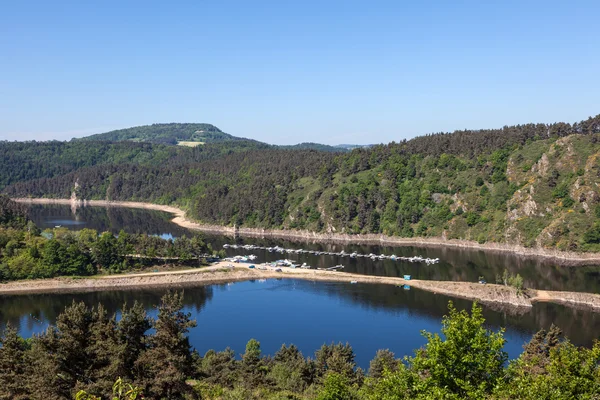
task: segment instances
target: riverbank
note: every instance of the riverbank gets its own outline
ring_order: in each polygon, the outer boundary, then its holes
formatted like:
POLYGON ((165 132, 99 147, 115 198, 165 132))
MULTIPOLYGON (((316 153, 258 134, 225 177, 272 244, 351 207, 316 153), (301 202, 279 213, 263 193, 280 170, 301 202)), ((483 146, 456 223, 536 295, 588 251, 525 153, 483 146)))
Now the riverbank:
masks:
POLYGON ((572 306, 589 308, 600 312, 600 294, 529 290, 520 296, 514 288, 501 285, 446 281, 408 280, 395 277, 369 276, 356 274, 321 270, 282 268, 280 272, 275 268, 264 265, 264 269, 251 269, 242 264, 232 268, 230 262, 220 262, 208 267, 174 271, 112 275, 83 278, 61 278, 12 282, 0 284, 0 294, 6 295, 27 293, 102 290, 113 290, 122 288, 163 286, 176 287, 184 285, 210 284, 261 279, 301 279, 315 281, 338 282, 364 284, 385 284, 399 286, 408 285, 415 288, 452 297, 474 300, 490 306, 500 306, 515 309, 528 309, 537 301, 561 303, 572 306))
POLYGON ((556 262, 566 266, 572 266, 600 264, 600 253, 588 253, 568 252, 550 249, 538 248, 529 248, 521 246, 502 243, 480 243, 473 241, 453 239, 438 238, 405 238, 393 237, 380 234, 364 234, 354 235, 334 233, 320 233, 307 231, 248 228, 238 228, 216 225, 202 224, 186 218, 184 211, 176 207, 142 202, 93 200, 52 199, 44 198, 12 198, 16 202, 32 204, 54 204, 69 205, 76 208, 86 206, 139 208, 166 212, 175 215, 171 222, 188 229, 223 235, 281 239, 306 242, 329 242, 345 244, 371 244, 405 246, 436 247, 447 247, 480 250, 491 252, 508 253, 531 258, 542 258, 556 262))

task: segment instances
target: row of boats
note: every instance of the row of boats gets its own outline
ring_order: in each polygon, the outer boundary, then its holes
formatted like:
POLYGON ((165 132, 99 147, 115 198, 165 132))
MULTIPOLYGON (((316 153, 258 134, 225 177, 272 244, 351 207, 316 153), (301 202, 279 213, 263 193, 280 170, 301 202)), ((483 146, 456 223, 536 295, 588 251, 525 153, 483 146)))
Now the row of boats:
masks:
MULTIPOLYGON (((429 265, 438 263, 441 260, 438 258, 428 258, 419 256, 405 257, 393 255, 373 254, 363 254, 355 252, 351 253, 348 253, 343 250, 340 252, 332 252, 313 250, 283 248, 278 246, 272 247, 266 247, 248 244, 247 245, 229 244, 224 244, 223 248, 251 250, 265 250, 269 252, 274 252, 282 254, 312 254, 317 256, 324 255, 355 258, 369 258, 374 261, 379 260, 384 260, 416 262, 423 262, 429 265)), ((257 258, 255 255, 251 255, 247 258, 252 261, 257 258)))
MULTIPOLYGON (((292 260, 287 259, 279 260, 261 265, 257 267, 255 265, 251 265, 250 268, 265 269, 267 265, 273 268, 280 267, 298 268, 307 269, 311 269, 312 267, 306 263, 300 264, 292 260)), ((257 258, 253 255, 250 256, 237 256, 226 258, 223 260, 225 261, 237 263, 253 263, 251 262, 257 258)), ((333 271, 337 270, 344 269, 343 265, 340 264, 333 267, 325 268, 317 268, 317 269, 333 271)))

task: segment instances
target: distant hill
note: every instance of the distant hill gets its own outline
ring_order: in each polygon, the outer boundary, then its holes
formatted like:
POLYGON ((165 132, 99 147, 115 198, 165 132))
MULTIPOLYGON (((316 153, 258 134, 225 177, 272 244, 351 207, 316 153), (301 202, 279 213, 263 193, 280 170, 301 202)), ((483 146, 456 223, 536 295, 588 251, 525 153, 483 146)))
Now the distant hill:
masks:
MULTIPOLYGON (((209 143, 246 140, 258 143, 263 143, 254 140, 233 136, 222 131, 214 125, 205 123, 158 123, 156 124, 139 126, 123 129, 116 130, 104 133, 91 135, 86 137, 73 139, 73 141, 96 141, 117 142, 126 141, 173 145, 182 145, 192 147, 200 144, 209 143)), ((373 145, 363 145, 343 144, 335 146, 326 145, 312 142, 306 142, 294 145, 272 146, 284 149, 303 150, 314 150, 328 152, 346 152, 356 148, 366 148, 373 145)))
POLYGON ((214 125, 203 123, 165 123, 140 126, 123 129, 97 134, 74 140, 95 141, 109 141, 113 142, 122 141, 150 142, 151 143, 170 144, 174 145, 180 142, 196 142, 205 143, 229 141, 246 140, 223 132, 214 125))
POLYGON ((350 151, 357 148, 368 148, 374 146, 374 144, 363 145, 351 144, 340 144, 332 147, 343 149, 349 151, 350 151))
POLYGON ((333 146, 316 143, 310 142, 299 143, 301 144, 291 145, 284 145, 277 147, 285 149, 304 150, 315 150, 327 152, 347 152, 348 149, 341 147, 337 146, 333 146))

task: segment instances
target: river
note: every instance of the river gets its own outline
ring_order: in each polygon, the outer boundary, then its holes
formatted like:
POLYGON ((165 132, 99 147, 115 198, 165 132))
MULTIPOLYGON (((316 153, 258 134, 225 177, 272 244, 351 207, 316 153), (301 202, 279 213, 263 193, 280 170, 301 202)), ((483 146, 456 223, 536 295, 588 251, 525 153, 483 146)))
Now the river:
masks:
MULTIPOLYGON (((221 350, 228 346, 241 353, 250 337, 259 340, 265 353, 272 354, 284 343, 294 343, 308 356, 324 343, 349 342, 357 353, 357 363, 365 369, 378 348, 389 348, 399 356, 409 355, 425 343, 420 330, 438 332, 450 298, 414 289, 408 290, 385 285, 331 283, 273 279, 263 282, 255 281, 185 288, 185 307, 199 323, 190 333, 191 343, 202 353, 211 348, 221 350)), ((491 281, 506 268, 525 277, 526 286, 545 289, 599 292, 599 268, 595 266, 570 268, 534 259, 525 259, 504 254, 458 249, 366 246, 313 243, 294 243, 280 240, 238 239, 207 235, 206 239, 217 249, 225 243, 246 243, 337 252, 341 251, 441 258, 440 263, 431 265, 387 260, 354 259, 306 254, 284 256, 266 251, 226 249, 229 255, 254 253, 262 261, 286 257, 318 267, 332 266, 341 262, 349 272, 394 276, 409 274, 422 279, 461 280, 475 281, 481 274, 491 281)), ((154 288, 69 294, 39 294, 0 296, 0 327, 10 320, 25 337, 40 332, 73 300, 86 302, 90 306, 102 302, 109 311, 116 311, 125 302, 141 301, 151 313, 165 289, 154 288)), ((170 215, 162 212, 121 208, 84 207, 74 212, 67 206, 46 206, 34 205, 30 207, 31 218, 42 228, 60 225, 74 229, 91 228, 99 230, 141 232, 169 237, 194 234, 170 222, 170 215)), ((600 331, 600 314, 554 304, 540 303, 520 316, 484 307, 484 314, 491 329, 506 328, 506 349, 513 358, 521 352, 523 344, 540 328, 547 328, 553 323, 559 326, 575 344, 590 346, 600 331)), ((470 301, 452 299, 458 308, 470 308, 470 301)))

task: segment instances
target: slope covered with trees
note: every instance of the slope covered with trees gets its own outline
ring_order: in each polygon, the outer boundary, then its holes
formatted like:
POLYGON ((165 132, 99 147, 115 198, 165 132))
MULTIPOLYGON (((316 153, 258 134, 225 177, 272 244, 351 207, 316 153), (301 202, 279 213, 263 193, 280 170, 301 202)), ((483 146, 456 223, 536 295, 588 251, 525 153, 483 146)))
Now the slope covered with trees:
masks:
POLYGON ((267 228, 294 229, 355 234, 374 233, 405 237, 438 237, 517 244, 525 246, 578 251, 600 251, 600 115, 578 123, 532 124, 507 127, 498 130, 460 131, 449 134, 434 134, 396 143, 357 149, 345 154, 248 146, 242 151, 217 153, 209 158, 199 149, 181 152, 161 163, 128 163, 88 166, 48 179, 36 179, 18 182, 3 189, 10 196, 69 197, 74 189, 79 198, 147 201, 178 205, 186 209, 191 217, 207 223, 267 228))
POLYGON ((52 178, 90 167, 99 166, 142 165, 146 166, 177 165, 187 164, 221 157, 228 154, 256 149, 267 149, 268 145, 253 141, 240 140, 235 142, 219 143, 212 143, 193 148, 145 143, 123 142, 84 142, 80 141, 62 142, 58 141, 40 142, 16 142, 0 141, 0 188, 19 182, 52 178))
POLYGON ((82 303, 72 303, 57 319, 56 324, 41 335, 24 341, 10 326, 0 336, 0 397, 14 399, 131 399, 135 398, 162 399, 285 399, 352 400, 427 399, 593 399, 600 396, 600 343, 596 342, 591 349, 574 347, 556 328, 538 332, 525 347, 519 358, 507 364, 503 333, 486 330, 481 308, 474 304, 471 313, 456 310, 450 303, 448 315, 443 319, 441 334, 424 333, 426 344, 411 357, 399 359, 389 350, 378 350, 367 371, 357 368, 354 353, 349 344, 324 345, 311 357, 305 357, 295 345, 284 346, 271 357, 262 355, 259 341, 251 339, 240 358, 229 348, 222 351, 209 350, 202 356, 191 347, 187 333, 198 325, 183 309, 182 294, 170 293, 163 297, 156 318, 149 317, 141 305, 124 306, 119 318, 107 314, 101 304, 90 309, 82 303))

